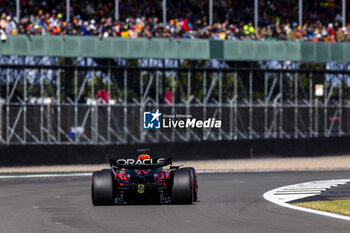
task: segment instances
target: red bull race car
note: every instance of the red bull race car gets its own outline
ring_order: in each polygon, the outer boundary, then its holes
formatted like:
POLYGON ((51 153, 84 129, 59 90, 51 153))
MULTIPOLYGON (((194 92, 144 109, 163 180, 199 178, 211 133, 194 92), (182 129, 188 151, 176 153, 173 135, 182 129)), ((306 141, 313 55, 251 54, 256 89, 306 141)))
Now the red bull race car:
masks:
POLYGON ((91 195, 93 205, 135 204, 142 203, 165 204, 191 204, 198 199, 198 187, 196 173, 194 167, 187 167, 181 168, 178 166, 172 166, 172 160, 168 158, 152 158, 147 154, 140 154, 137 159, 114 159, 110 160, 111 169, 104 169, 93 173, 91 185, 91 195), (165 170, 166 166, 171 166, 165 170))

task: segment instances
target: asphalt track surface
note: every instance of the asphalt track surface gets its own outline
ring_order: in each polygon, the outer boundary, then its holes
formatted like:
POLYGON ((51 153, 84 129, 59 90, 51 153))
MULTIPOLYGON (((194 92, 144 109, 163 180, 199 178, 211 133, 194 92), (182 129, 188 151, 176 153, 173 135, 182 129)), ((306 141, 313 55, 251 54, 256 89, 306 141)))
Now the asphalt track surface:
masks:
POLYGON ((85 233, 114 232, 118 233, 129 232, 155 233, 162 232, 222 232, 239 233, 252 232, 265 233, 297 232, 320 233, 349 232, 350 226, 350 221, 341 220, 285 208, 266 201, 262 196, 266 191, 285 185, 315 180, 350 178, 350 171, 340 172, 281 172, 198 174, 199 190, 199 202, 192 205, 145 205, 94 207, 90 201, 90 177, 68 177, 13 179, 0 180, 0 233, 50 233, 60 232, 85 233))

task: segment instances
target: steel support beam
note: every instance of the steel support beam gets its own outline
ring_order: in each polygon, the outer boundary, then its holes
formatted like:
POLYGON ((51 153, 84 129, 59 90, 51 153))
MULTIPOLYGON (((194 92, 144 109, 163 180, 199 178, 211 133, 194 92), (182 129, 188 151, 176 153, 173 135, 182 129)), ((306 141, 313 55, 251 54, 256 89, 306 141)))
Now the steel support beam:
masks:
POLYGON ((20 0, 16 0, 16 19, 17 23, 20 23, 20 0))
POLYGON ((259 18, 258 13, 258 0, 254 0, 254 26, 256 31, 258 27, 258 16, 259 18))
POLYGON ((167 0, 163 0, 162 4, 163 12, 163 24, 165 27, 167 20, 167 0))
POLYGON ((303 12, 303 0, 299 0, 299 7, 298 7, 299 9, 298 14, 298 18, 299 26, 301 26, 302 28, 303 24, 303 14, 302 16, 303 12))
POLYGON ((115 0, 115 19, 118 20, 119 20, 119 0, 115 0))
POLYGON ((342 25, 345 29, 346 27, 346 0, 342 0, 342 25))
POLYGON ((209 0, 209 25, 212 25, 213 23, 213 0, 209 0))
POLYGON ((70 0, 66 0, 66 22, 69 22, 70 20, 70 0))

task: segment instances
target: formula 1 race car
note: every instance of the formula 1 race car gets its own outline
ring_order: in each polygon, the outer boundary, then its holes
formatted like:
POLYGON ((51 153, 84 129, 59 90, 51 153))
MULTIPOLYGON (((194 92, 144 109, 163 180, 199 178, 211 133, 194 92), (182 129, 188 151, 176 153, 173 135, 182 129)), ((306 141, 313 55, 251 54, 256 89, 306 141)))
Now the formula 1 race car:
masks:
POLYGON ((195 169, 191 167, 180 168, 179 166, 172 166, 172 160, 167 158, 157 158, 151 159, 149 155, 145 154, 141 154, 137 160, 133 159, 114 159, 110 160, 111 169, 105 169, 94 172, 92 176, 91 191, 92 201, 93 205, 133 204, 145 203, 164 204, 191 204, 197 200, 198 187, 196 173, 195 169), (162 168, 169 165, 168 169, 162 168))

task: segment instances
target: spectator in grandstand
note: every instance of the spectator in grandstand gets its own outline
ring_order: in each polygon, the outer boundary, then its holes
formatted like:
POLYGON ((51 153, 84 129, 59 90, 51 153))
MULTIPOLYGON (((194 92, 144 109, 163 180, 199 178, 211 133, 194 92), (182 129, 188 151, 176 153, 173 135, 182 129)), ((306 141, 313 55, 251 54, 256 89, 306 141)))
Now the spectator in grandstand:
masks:
POLYGON ((142 1, 133 0, 120 2, 121 16, 120 21, 113 19, 113 4, 106 0, 90 0, 86 2, 75 0, 71 0, 71 12, 72 18, 70 22, 65 22, 65 5, 63 1, 53 0, 46 1, 23 1, 20 21, 16 22, 14 18, 14 5, 11 1, 0 6, 2 10, 0 25, 1 29, 7 34, 48 35, 71 35, 96 36, 100 38, 111 37, 136 38, 141 37, 185 38, 189 39, 200 38, 207 38, 217 40, 265 40, 320 41, 331 42, 350 41, 350 24, 346 27, 341 27, 338 21, 341 20, 339 6, 331 1, 321 1, 305 2, 305 9, 311 14, 306 14, 303 27, 296 24, 296 5, 288 0, 259 1, 259 8, 260 14, 259 23, 260 27, 254 28, 252 21, 252 2, 234 0, 222 1, 214 1, 214 17, 218 21, 212 25, 207 25, 207 12, 208 2, 195 0, 168 1, 168 14, 169 22, 165 25, 158 21, 162 13, 161 1, 152 0, 142 1))

